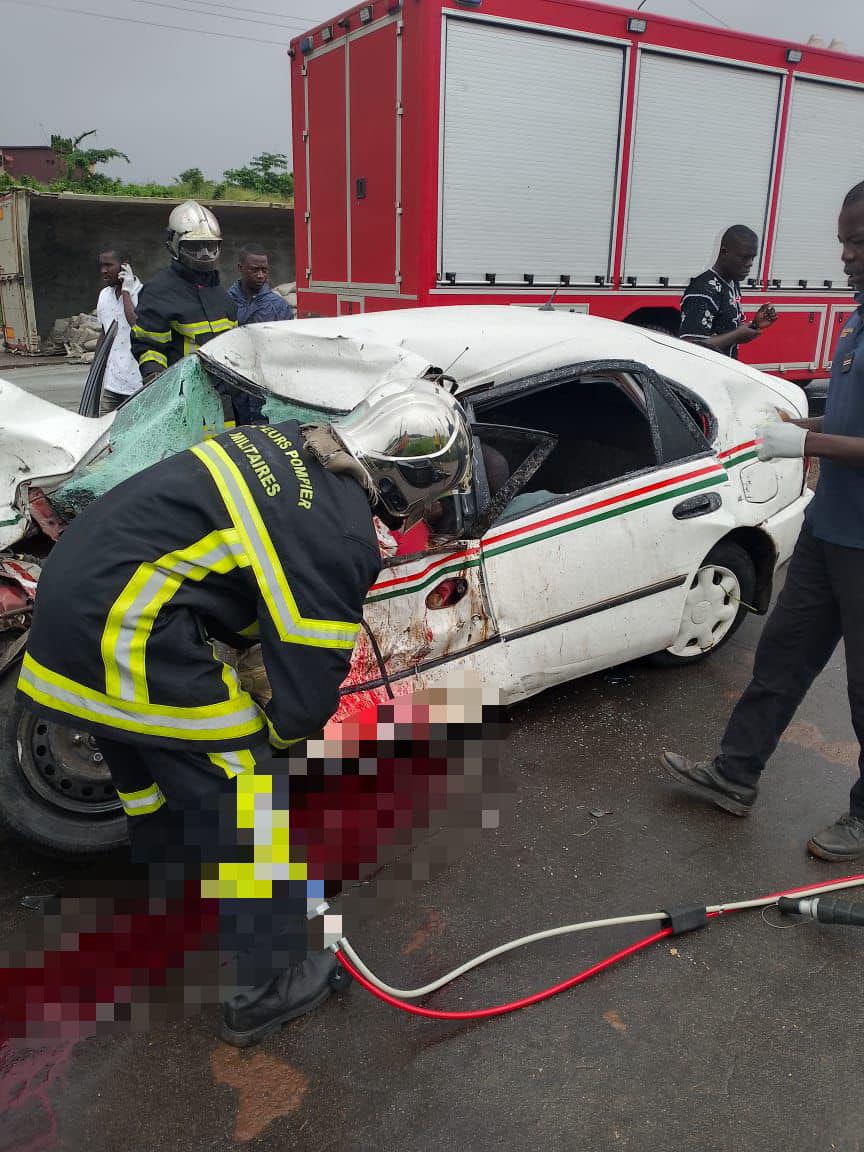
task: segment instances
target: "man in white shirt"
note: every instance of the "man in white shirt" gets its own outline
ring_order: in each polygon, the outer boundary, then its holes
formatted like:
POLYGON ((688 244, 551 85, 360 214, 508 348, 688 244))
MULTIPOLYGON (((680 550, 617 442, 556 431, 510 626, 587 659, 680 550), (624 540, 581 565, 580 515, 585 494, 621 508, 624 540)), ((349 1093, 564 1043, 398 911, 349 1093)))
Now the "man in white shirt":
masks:
POLYGON ((105 286, 99 296, 96 313, 103 330, 97 348, 101 345, 112 322, 116 320, 118 328, 109 356, 103 381, 100 416, 110 412, 142 387, 140 370, 131 350, 131 328, 135 323, 138 298, 142 285, 117 248, 106 248, 99 253, 100 274, 105 286))

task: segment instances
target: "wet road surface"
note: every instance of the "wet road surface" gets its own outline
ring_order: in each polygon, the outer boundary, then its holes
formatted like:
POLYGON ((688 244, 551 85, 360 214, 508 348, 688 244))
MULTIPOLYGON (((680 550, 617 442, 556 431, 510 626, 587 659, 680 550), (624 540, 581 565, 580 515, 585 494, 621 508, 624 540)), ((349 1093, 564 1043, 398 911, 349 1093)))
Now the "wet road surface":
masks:
MULTIPOLYGON (((699 932, 664 941, 587 983, 539 1006, 489 1022, 452 1024, 412 1018, 377 1001, 357 986, 243 1054, 219 1042, 212 1033, 214 1012, 138 1034, 0 1054, 0 1096, 8 1108, 0 1126, 0 1152, 227 1152, 238 1147, 270 1152, 338 1152, 536 1149, 822 1152, 862 1149, 860 990, 864 932, 809 923, 780 931, 776 912, 733 915, 699 932)), ((752 897, 856 871, 807 858, 806 838, 845 810, 857 753, 848 713, 842 652, 836 655, 797 716, 765 777, 757 809, 743 821, 682 797, 665 778, 656 757, 667 746, 696 756, 713 750, 729 710, 746 681, 762 621, 751 618, 724 651, 695 668, 670 671, 639 665, 623 685, 598 675, 549 692, 513 710, 507 772, 517 788, 514 813, 438 877, 348 933, 360 955, 384 979, 403 988, 425 983, 477 953, 527 932, 585 919, 649 911, 692 900, 713 903, 752 897)), ((435 1007, 462 1010, 512 1000, 563 979, 642 935, 633 927, 559 938, 499 959, 430 998, 435 1007)), ((36 913, 19 907, 22 895, 61 890, 73 873, 10 843, 0 842, 0 912, 6 941, 36 913)))

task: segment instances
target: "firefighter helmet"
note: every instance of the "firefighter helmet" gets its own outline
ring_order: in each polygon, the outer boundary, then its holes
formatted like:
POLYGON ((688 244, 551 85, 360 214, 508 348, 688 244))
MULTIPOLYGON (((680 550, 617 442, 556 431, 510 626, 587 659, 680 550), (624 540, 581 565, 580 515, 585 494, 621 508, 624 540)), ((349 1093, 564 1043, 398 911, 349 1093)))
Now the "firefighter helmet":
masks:
POLYGON ((169 217, 166 244, 173 258, 194 271, 213 271, 218 263, 221 247, 221 229, 215 216, 207 208, 192 200, 188 200, 173 209, 169 217))
POLYGON ((332 421, 331 426, 336 437, 366 472, 378 498, 386 510, 409 526, 417 521, 428 507, 441 498, 468 490, 471 476, 472 438, 467 418, 459 402, 440 385, 425 379, 395 379, 374 387, 351 412, 332 421))

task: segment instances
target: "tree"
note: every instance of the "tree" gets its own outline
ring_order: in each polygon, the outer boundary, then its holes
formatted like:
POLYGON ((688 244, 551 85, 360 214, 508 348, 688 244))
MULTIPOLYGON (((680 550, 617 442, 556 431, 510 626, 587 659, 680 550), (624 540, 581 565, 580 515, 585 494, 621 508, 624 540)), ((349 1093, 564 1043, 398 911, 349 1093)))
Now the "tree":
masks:
POLYGON ((194 193, 199 193, 202 189, 205 182, 204 174, 200 168, 194 167, 182 171, 175 179, 175 183, 186 186, 194 193))
POLYGON ((74 138, 67 138, 57 134, 51 134, 51 147, 55 154, 63 160, 65 169, 63 178, 72 184, 83 186, 85 190, 102 190, 114 183, 103 173, 96 172, 96 166, 114 159, 122 159, 129 163, 129 158, 125 153, 113 148, 81 148, 82 141, 96 134, 96 130, 90 130, 74 138))
POLYGON ((266 152, 252 158, 247 166, 225 171, 223 177, 225 183, 254 191, 260 194, 267 194, 287 198, 293 195, 294 185, 293 174, 288 169, 287 155, 266 152))

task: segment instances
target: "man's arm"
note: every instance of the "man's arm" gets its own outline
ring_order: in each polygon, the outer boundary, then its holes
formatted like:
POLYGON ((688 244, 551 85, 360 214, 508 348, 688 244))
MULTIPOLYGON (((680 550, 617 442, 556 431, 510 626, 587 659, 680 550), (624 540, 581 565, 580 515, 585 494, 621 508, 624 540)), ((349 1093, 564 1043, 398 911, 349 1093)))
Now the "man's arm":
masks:
POLYGON ((723 334, 713 334, 713 329, 720 306, 720 299, 711 294, 710 290, 696 292, 686 291, 681 302, 681 323, 679 335, 682 340, 695 343, 719 352, 724 352, 737 345, 749 343, 760 335, 762 330, 775 322, 776 314, 771 305, 763 305, 752 321, 743 323, 731 331, 723 334))
MULTIPOLYGON (((706 347, 719 351, 725 351, 734 346, 749 343, 760 335, 760 331, 747 324, 743 324, 727 333, 715 335, 705 340, 696 341, 706 347)), ((682 339, 693 341, 692 337, 682 336, 682 339)))
POLYGON ((746 324, 741 325, 729 332, 722 334, 713 334, 713 329, 719 309, 719 300, 708 294, 701 292, 685 292, 681 302, 681 323, 679 333, 680 338, 723 353, 735 345, 748 342, 759 335, 759 331, 746 324))
POLYGON ((165 370, 168 366, 167 353, 172 337, 168 318, 161 314, 158 299, 154 299, 154 293, 149 284, 145 285, 140 294, 136 320, 132 326, 131 337, 132 353, 139 365, 144 383, 152 376, 165 370))
POLYGON ((128 291, 124 290, 121 294, 121 299, 123 306, 126 319, 131 329, 137 324, 137 314, 135 306, 131 296, 128 291))
POLYGON ((342 561, 338 570, 325 573, 316 581, 314 601, 302 606, 304 610, 315 616, 316 625, 308 621, 298 629, 290 620, 283 623, 283 630, 294 638, 283 638, 264 595, 259 600, 258 617, 263 657, 272 691, 272 698, 265 711, 269 722, 271 743, 278 747, 309 736, 322 728, 338 708, 340 687, 348 673, 355 641, 360 629, 363 602, 380 569, 380 554, 358 542, 345 537, 342 561))
POLYGON ((812 430, 807 432, 804 448, 804 455, 823 458, 839 462, 855 468, 864 468, 864 437, 855 437, 826 434, 812 430))
POLYGON ((121 265, 120 283, 121 287, 121 300, 123 305, 125 318, 130 327, 134 327, 136 320, 136 308, 139 295, 143 286, 128 262, 121 265))

